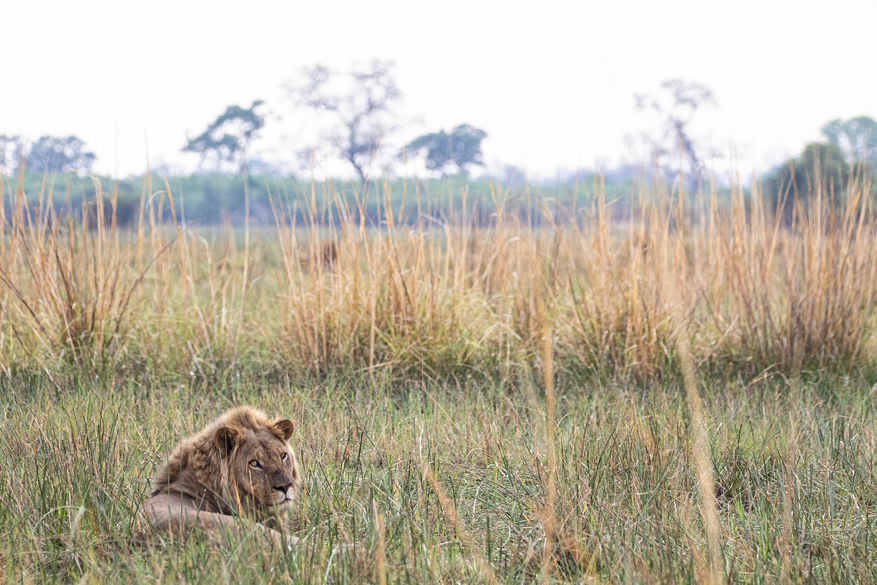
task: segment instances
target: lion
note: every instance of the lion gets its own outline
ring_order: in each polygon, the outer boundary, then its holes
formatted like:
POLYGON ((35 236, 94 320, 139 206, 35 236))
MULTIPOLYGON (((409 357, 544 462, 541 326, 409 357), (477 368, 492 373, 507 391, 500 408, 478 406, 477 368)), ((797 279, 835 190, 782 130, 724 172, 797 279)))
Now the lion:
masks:
MULTIPOLYGON (((155 528, 182 531, 198 528, 214 535, 219 530, 241 525, 263 534, 277 544, 284 542, 280 531, 280 514, 292 506, 295 494, 302 481, 295 454, 288 442, 294 431, 294 423, 286 419, 269 420, 263 412, 247 407, 238 407, 228 411, 194 435, 182 441, 158 470, 153 480, 151 496, 141 507, 141 515, 155 528)), ((295 537, 286 539, 288 545, 298 541, 295 537)))

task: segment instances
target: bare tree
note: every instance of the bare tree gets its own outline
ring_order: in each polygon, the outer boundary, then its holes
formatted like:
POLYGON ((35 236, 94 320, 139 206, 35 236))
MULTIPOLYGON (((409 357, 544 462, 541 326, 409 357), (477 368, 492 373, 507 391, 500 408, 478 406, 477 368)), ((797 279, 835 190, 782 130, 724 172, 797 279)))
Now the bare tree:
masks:
POLYGON ((643 94, 634 94, 636 110, 651 110, 663 118, 663 130, 660 136, 646 137, 652 149, 652 155, 658 167, 663 157, 679 152, 680 148, 688 163, 692 178, 698 180, 703 170, 705 156, 713 154, 704 151, 691 133, 690 125, 700 107, 716 105, 713 93, 708 87, 695 83, 688 83, 678 79, 672 79, 661 84, 661 90, 657 95, 643 94))
POLYGON ((366 178, 366 172, 369 164, 383 138, 396 129, 396 110, 401 94, 391 73, 393 63, 374 60, 366 70, 351 70, 346 88, 335 88, 332 83, 338 76, 322 64, 304 68, 302 72, 304 82, 300 84, 286 83, 288 96, 295 106, 309 108, 330 115, 333 120, 333 125, 329 140, 339 148, 342 158, 352 166, 364 185, 366 178))

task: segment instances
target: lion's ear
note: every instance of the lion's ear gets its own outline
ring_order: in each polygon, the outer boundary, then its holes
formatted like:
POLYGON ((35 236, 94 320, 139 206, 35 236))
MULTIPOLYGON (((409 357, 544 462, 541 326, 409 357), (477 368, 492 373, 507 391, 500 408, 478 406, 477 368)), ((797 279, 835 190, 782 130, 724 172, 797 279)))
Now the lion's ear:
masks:
POLYGON ((287 419, 283 419, 276 422, 272 425, 271 430, 272 434, 273 434, 283 441, 288 441, 293 434, 295 426, 293 422, 287 419))
POLYGON ((216 430, 213 437, 214 444, 219 450, 223 457, 227 457, 239 443, 240 443, 246 438, 241 431, 234 427, 226 426, 216 430))

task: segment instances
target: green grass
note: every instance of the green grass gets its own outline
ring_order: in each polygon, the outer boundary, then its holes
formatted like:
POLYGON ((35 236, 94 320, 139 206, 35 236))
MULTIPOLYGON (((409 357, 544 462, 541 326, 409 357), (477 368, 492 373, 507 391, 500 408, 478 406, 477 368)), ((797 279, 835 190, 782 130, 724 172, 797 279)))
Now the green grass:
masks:
MULTIPOLYGON (((170 384, 99 380, 61 393, 40 378, 4 383, 0 395, 4 441, 0 442, 0 566, 5 582, 254 582, 351 583, 378 580, 376 514, 384 516, 387 580, 394 583, 480 581, 473 555, 483 555, 501 583, 526 583, 538 578, 542 560, 546 457, 541 390, 523 379, 509 385, 391 384, 377 377, 353 375, 292 383, 243 383, 205 390, 170 384), (147 495, 151 475, 176 442, 231 406, 249 403, 296 420, 294 444, 305 474, 305 487, 288 525, 305 542, 286 555, 242 538, 212 542, 197 534, 183 543, 138 524, 135 512, 147 495), (423 474, 427 463, 434 469, 479 550, 466 551, 423 474)), ((873 582, 877 577, 877 525, 871 506, 877 504, 874 398, 863 381, 832 378, 801 383, 794 392, 775 379, 746 387, 712 380, 702 388, 718 500, 724 574, 733 582, 778 582, 785 575, 793 582, 873 582)), ((703 582, 706 544, 693 458, 688 408, 679 387, 658 387, 642 390, 581 385, 558 372, 556 542, 552 580, 559 582, 703 582)))

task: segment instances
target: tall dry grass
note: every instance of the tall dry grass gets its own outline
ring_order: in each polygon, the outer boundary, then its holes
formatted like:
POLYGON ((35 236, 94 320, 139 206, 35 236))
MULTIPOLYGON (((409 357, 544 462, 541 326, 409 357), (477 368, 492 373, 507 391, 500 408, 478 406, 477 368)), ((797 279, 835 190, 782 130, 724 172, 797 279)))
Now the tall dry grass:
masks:
POLYGON ((81 209, 55 208, 51 191, 28 194, 6 182, 0 225, 0 307, 0 367, 7 376, 37 369, 57 378, 102 369, 178 376, 197 384, 226 380, 242 371, 269 376, 353 369, 424 378, 470 375, 512 380, 516 365, 539 362, 540 302, 550 307, 557 368, 620 379, 650 379, 679 374, 675 358, 676 336, 684 330, 695 366, 751 377, 770 371, 793 377, 803 370, 844 370, 873 363, 866 350, 875 311, 875 221, 867 180, 852 181, 840 205, 828 205, 819 183, 807 204, 795 197, 796 212, 790 224, 767 206, 755 181, 747 193, 735 183, 729 205, 720 205, 714 184, 692 195, 663 184, 642 185, 626 220, 611 219, 600 179, 589 190, 591 208, 568 209, 546 201, 539 222, 516 211, 513 189, 494 186, 494 212, 486 229, 464 201, 463 212, 454 214, 421 194, 418 182, 406 182, 401 207, 392 205, 391 185, 385 181, 367 192, 337 192, 332 184, 312 183, 310 193, 272 193, 274 228, 196 227, 177 216, 172 189, 144 181, 138 231, 120 232, 115 223, 116 194, 106 195, 96 180, 97 197, 81 209), (377 197, 384 203, 378 226, 366 222, 365 206, 377 197))

